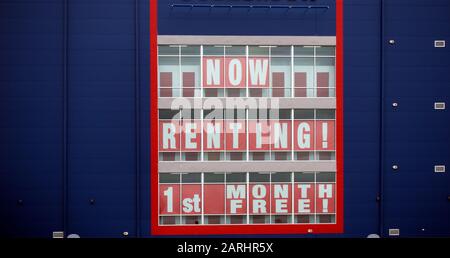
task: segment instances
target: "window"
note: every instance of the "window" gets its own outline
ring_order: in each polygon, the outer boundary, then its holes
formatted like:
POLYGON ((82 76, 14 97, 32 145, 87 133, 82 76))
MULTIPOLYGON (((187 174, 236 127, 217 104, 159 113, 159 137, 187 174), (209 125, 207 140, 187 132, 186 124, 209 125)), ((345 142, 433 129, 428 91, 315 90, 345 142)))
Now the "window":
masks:
POLYGON ((174 57, 170 56, 159 56, 159 91, 160 97, 180 97, 181 95, 180 87, 181 83, 179 71, 180 67, 178 55, 174 57))
POLYGON ((205 172, 203 173, 161 173, 159 186, 160 196, 160 225, 167 225, 181 224, 190 225, 225 224, 312 224, 316 223, 329 224, 335 223, 336 201, 336 172, 288 172, 266 173, 248 172, 230 173, 217 173, 205 172))
POLYGON ((193 45, 185 46, 177 45, 171 46, 159 45, 159 97, 251 97, 312 98, 335 97, 335 46, 239 46, 193 45))
POLYGON ((271 60, 270 64, 271 76, 271 83, 272 97, 291 97, 292 88, 291 87, 292 83, 291 80, 292 68, 291 47, 283 46, 276 47, 271 47, 271 60))
POLYGON ((160 119, 159 160, 163 162, 184 161, 279 161, 310 161, 314 160, 331 161, 336 159, 335 150, 335 109, 290 109, 268 110, 260 109, 256 110, 230 109, 225 110, 220 109, 202 110, 195 109, 188 111, 160 109, 159 113, 160 119))

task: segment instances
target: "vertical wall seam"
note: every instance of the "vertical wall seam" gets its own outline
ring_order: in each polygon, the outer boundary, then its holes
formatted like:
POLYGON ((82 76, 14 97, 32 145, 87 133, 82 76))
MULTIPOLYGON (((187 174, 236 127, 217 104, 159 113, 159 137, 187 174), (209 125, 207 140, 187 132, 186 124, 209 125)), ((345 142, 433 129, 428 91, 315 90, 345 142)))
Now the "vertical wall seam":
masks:
POLYGON ((64 0, 63 5, 63 147, 63 160, 62 164, 63 180, 63 231, 65 235, 68 230, 68 0, 64 0))
POLYGON ((139 42, 140 38, 139 35, 140 31, 139 22, 139 0, 135 0, 135 57, 135 95, 135 149, 135 170, 136 174, 135 191, 135 202, 136 200, 135 209, 136 214, 135 223, 135 233, 137 237, 141 237, 140 230, 140 64, 139 60, 140 46, 139 42))
POLYGON ((384 11, 384 4, 383 0, 380 0, 380 63, 380 138, 379 147, 380 145, 379 154, 380 158, 379 181, 379 193, 380 197, 379 204, 379 234, 382 238, 384 235, 384 211, 383 207, 384 201, 384 167, 385 163, 384 154, 384 145, 385 139, 384 124, 385 100, 384 81, 385 77, 384 70, 384 32, 385 34, 384 25, 385 14, 384 11))

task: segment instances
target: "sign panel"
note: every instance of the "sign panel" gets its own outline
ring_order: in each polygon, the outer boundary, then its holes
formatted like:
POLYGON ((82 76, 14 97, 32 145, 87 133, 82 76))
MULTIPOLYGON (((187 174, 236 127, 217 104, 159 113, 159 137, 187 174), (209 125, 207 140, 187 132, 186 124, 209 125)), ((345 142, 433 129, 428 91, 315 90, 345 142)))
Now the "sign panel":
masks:
POLYGON ((269 76, 270 72, 269 59, 268 57, 249 57, 247 62, 247 57, 235 57, 229 56, 225 57, 215 56, 205 56, 202 61, 203 71, 203 87, 208 88, 245 88, 248 80, 249 87, 258 88, 264 88, 269 87, 269 76))
POLYGON ((159 194, 161 215, 196 215, 200 214, 209 215, 243 215, 247 214, 254 215, 281 215, 304 214, 334 214, 336 205, 335 201, 336 191, 335 183, 252 183, 248 184, 205 184, 202 192, 201 184, 161 184, 159 194), (247 197, 249 205, 247 207, 247 197))
POLYGON ((201 142, 203 136, 203 151, 218 151, 226 149, 228 151, 247 151, 247 136, 249 144, 249 151, 262 151, 266 150, 279 151, 290 151, 293 149, 296 151, 331 151, 335 150, 335 120, 296 120, 292 122, 291 120, 248 120, 248 128, 245 120, 206 120, 202 121, 198 120, 179 121, 175 120, 160 120, 159 125, 160 142, 159 147, 160 151, 202 151, 202 146, 201 142))
POLYGON ((302 39, 308 45, 298 45, 299 39, 281 43, 271 37, 258 39, 241 36, 242 44, 223 44, 231 39, 225 36, 222 44, 210 43, 218 38, 198 35, 205 38, 204 44, 183 43, 181 37, 178 43, 163 45, 158 57, 157 28, 157 1, 150 1, 151 61, 150 110, 151 221, 151 233, 156 235, 223 234, 267 234, 338 233, 343 231, 343 115, 343 89, 342 0, 337 0, 336 5, 336 46, 330 46, 329 42, 311 46, 310 37, 302 39), (276 108, 283 111, 279 119, 275 119, 271 112, 266 110, 256 115, 249 115, 250 111, 265 109, 258 102, 265 99, 281 101, 276 108), (244 115, 239 113, 208 119, 211 109, 228 110, 245 110, 244 115), (225 105, 230 99, 248 103, 242 106, 229 108, 225 105), (185 120, 185 113, 181 111, 195 115, 185 120), (251 162, 258 165, 258 169, 253 168, 251 162), (255 108, 251 103, 258 103, 255 108))

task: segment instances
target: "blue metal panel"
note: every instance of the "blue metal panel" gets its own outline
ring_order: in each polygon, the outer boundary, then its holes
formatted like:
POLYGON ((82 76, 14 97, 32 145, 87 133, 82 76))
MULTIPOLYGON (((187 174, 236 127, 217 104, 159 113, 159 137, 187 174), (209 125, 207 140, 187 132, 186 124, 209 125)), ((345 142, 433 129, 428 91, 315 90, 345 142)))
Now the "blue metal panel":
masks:
POLYGON ((380 21, 378 1, 356 1, 346 0, 344 4, 344 182, 344 191, 345 195, 344 206, 344 223, 346 236, 364 237, 370 234, 378 233, 379 218, 378 214, 379 204, 376 199, 379 192, 379 137, 380 131, 379 108, 380 102, 379 79, 380 55, 379 42, 380 34, 379 25, 380 21))
POLYGON ((139 20, 139 73, 140 109, 140 124, 139 133, 140 139, 139 146, 139 155, 140 159, 139 170, 140 180, 139 184, 140 208, 138 216, 138 220, 140 228, 140 235, 138 236, 146 237, 150 236, 150 153, 150 77, 149 73, 150 69, 150 57, 149 14, 149 1, 143 0, 139 0, 139 10, 138 14, 139 20))
POLYGON ((335 12, 335 0, 324 0, 313 2, 282 0, 270 2, 266 1, 221 1, 211 0, 205 1, 193 0, 189 1, 179 0, 158 0, 158 8, 159 34, 164 35, 274 35, 335 35, 335 23, 336 19, 335 12), (269 5, 271 4, 279 6, 306 6, 310 4, 318 6, 328 6, 330 9, 307 9, 259 8, 211 8, 169 7, 173 4, 187 4, 231 5, 269 5))
POLYGON ((449 165, 450 116, 448 111, 434 110, 434 102, 449 102, 450 62, 450 51, 446 48, 434 48, 434 40, 450 40, 450 3, 444 0, 430 1, 419 0, 413 1, 397 1, 385 1, 385 16, 384 23, 385 37, 383 41, 384 56, 385 121, 384 154, 385 193, 384 214, 384 232, 386 236, 389 228, 398 228, 402 236, 448 236, 450 229, 450 206, 448 201, 450 180, 449 173, 434 173, 434 165, 449 165), (395 163, 400 167, 396 171, 391 168, 395 163), (395 39, 395 44, 388 44, 389 39, 395 39), (399 103, 397 108, 390 106, 394 102, 399 103))
POLYGON ((114 0, 116 1, 71 1, 69 5, 69 114, 69 124, 68 131, 69 141, 68 180, 69 184, 68 197, 68 233, 76 233, 85 237, 121 237, 123 232, 127 232, 131 235, 135 234, 136 207, 135 184, 136 169, 135 158, 135 68, 134 55, 135 51, 134 18, 135 1, 114 0))
POLYGON ((63 197, 62 181, 62 112, 63 100, 62 96, 63 32, 62 2, 54 0, 42 2, 18 1, 0 1, 0 75, 0 190, 0 219, 1 236, 18 236, 51 237, 51 232, 63 229, 62 211, 63 197))

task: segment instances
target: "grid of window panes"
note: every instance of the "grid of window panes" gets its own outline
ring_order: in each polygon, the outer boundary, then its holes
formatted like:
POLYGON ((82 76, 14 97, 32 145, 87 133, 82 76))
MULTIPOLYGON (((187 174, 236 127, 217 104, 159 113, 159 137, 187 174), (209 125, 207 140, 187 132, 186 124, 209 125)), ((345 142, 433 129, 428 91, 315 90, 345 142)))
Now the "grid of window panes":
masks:
POLYGON ((250 172, 228 173, 163 173, 159 173, 160 205, 167 202, 166 198, 175 198, 161 189, 167 189, 167 186, 178 186, 176 201, 170 204, 179 206, 171 209, 179 211, 172 214, 163 214, 160 207, 159 225, 201 225, 224 224, 336 224, 336 172, 278 172, 266 173, 250 172), (234 198, 227 191, 227 186, 235 186, 238 185, 245 186, 245 196, 239 207, 243 207, 243 211, 231 213, 230 202, 229 198, 234 198), (200 209, 196 214, 190 214, 184 210, 185 198, 190 198, 195 193, 189 187, 196 186, 200 197, 199 205, 200 209), (267 186, 264 197, 257 199, 250 197, 252 193, 251 186, 267 186), (253 210, 251 202, 255 201, 266 200, 265 206, 266 210, 253 210), (283 196, 277 193, 275 186, 284 187, 289 187, 288 196, 283 196), (319 189, 323 185, 332 185, 327 194, 322 194, 319 189), (284 210, 276 208, 278 204, 283 204, 284 210), (217 212, 207 212, 213 209, 217 212), (322 204, 326 200, 326 207, 322 204), (224 207, 216 207, 220 204, 224 207), (280 203, 275 203, 278 199, 280 203))
MULTIPOLYGON (((159 147, 159 162, 186 161, 196 162, 205 161, 242 161, 315 161, 336 160, 335 149, 335 126, 332 126, 327 133, 332 140, 326 144, 329 148, 319 148, 318 139, 320 124, 327 122, 334 124, 336 118, 334 109, 286 109, 274 110, 258 109, 253 110, 227 109, 201 110, 197 109, 187 110, 179 110, 159 109, 159 122, 169 121, 176 124, 177 128, 183 128, 182 125, 188 122, 197 123, 199 125, 195 131, 195 138, 199 146, 196 150, 187 150, 181 146, 184 143, 181 130, 174 139, 179 142, 176 150, 165 150, 159 147), (200 127, 210 121, 215 122, 244 121, 244 135, 241 141, 245 141, 245 147, 238 150, 231 150, 223 146, 222 148, 214 150, 209 150, 205 148, 206 136, 206 129, 202 130, 200 127), (285 121, 289 123, 291 128, 288 132, 289 138, 292 143, 288 149, 274 149, 270 143, 267 148, 256 150, 248 144, 252 141, 255 131, 247 130, 252 122, 261 122, 268 125, 272 121, 285 121), (298 133, 298 129, 293 127, 303 122, 309 123, 310 127, 307 140, 310 140, 310 148, 301 149, 297 148, 297 143, 294 143, 294 139, 298 133)), ((220 140, 227 143, 227 137, 234 137, 229 133, 222 133, 220 140)), ((163 136, 160 134, 159 140, 162 141, 163 136)))
MULTIPOLYGON (((282 97, 335 97, 335 46, 235 46, 187 45, 160 45, 158 49, 159 59, 158 86, 160 97, 282 97), (255 58, 263 58, 269 62, 268 88, 250 85, 249 79, 245 80, 243 87, 231 87, 225 79, 222 85, 215 87, 203 87, 203 73, 204 59, 211 58, 222 58, 224 66, 232 59, 243 60, 247 70, 251 67, 249 61, 255 58)), ((241 73, 248 74, 249 70, 241 73)))

